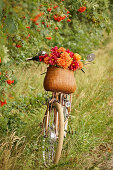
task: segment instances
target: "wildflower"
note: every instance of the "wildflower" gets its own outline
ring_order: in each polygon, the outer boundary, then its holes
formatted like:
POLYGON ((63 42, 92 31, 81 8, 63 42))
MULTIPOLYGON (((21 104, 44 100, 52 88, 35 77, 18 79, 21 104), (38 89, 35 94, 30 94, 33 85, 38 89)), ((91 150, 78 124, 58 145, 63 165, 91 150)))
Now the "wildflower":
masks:
POLYGON ((21 48, 22 46, 18 44, 16 46, 17 48, 21 48))
POLYGON ((67 22, 71 22, 71 20, 69 19, 67 19, 67 22))
POLYGON ((51 40, 51 37, 46 37, 46 39, 51 40))
POLYGON ((50 12, 51 12, 52 8, 48 8, 47 11, 50 12))
POLYGON ((0 76, 2 74, 0 71, 0 76))
POLYGON ((30 29, 30 26, 25 27, 29 29, 30 29))
POLYGON ((7 101, 6 100, 4 101, 0 101, 0 104, 2 108, 6 103, 7 105, 7 101))
POLYGON ((39 25, 39 23, 35 23, 35 25, 39 25))
POLYGON ((71 12, 67 11, 67 15, 68 14, 71 12))
POLYGON ((62 19, 63 20, 67 17, 65 16, 63 16, 62 19))
POLYGON ((54 20, 60 22, 60 21, 65 19, 67 17, 65 16, 61 17, 63 16, 58 16, 57 14, 55 15, 54 16, 54 20))
POLYGON ((58 27, 55 27, 55 30, 58 30, 58 27))
POLYGON ((1 62, 1 57, 0 59, 0 64, 1 62))
POLYGON ((26 38, 28 39, 30 36, 30 34, 28 34, 26 38))
POLYGON ((86 9, 87 8, 83 6, 79 8, 78 11, 79 12, 81 13, 85 11, 86 9))
POLYGON ((52 26, 50 24, 48 25, 47 23, 47 27, 48 27, 52 26))
POLYGON ((41 12, 33 18, 32 21, 35 22, 40 18, 38 17, 41 17, 44 13, 41 12))
POLYGON ((42 7, 43 5, 42 4, 38 7, 42 7))
POLYGON ((54 9, 58 8, 58 5, 56 5, 53 7, 54 9))
POLYGON ((14 80, 6 80, 7 84, 9 84, 10 85, 14 83, 14 80))
POLYGON ((42 24, 45 24, 45 22, 42 22, 42 24))

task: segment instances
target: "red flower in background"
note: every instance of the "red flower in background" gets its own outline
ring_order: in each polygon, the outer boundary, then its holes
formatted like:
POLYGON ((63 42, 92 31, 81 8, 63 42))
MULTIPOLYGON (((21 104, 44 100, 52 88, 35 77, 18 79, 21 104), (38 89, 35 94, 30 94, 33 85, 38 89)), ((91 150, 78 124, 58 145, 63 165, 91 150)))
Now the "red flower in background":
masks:
POLYGON ((0 103, 1 107, 6 104, 7 104, 7 103, 6 99, 5 101, 0 101, 0 103))
POLYGON ((58 30, 58 27, 55 27, 55 30, 58 30))
POLYGON ((51 37, 46 37, 46 39, 51 40, 51 37))
POLYGON ((44 13, 41 12, 33 18, 32 21, 35 22, 37 21, 39 17, 41 17, 44 13))
POLYGON ((51 12, 52 8, 48 8, 47 11, 50 12, 51 12))
POLYGON ((67 22, 71 22, 70 18, 69 20, 68 18, 67 22))
POLYGON ((47 27, 48 27, 52 26, 50 24, 48 25, 47 23, 47 27))
POLYGON ((7 84, 9 84, 10 85, 14 83, 14 80, 6 80, 7 84))
POLYGON ((57 14, 55 15, 54 16, 54 20, 60 22, 60 21, 65 19, 67 17, 65 16, 61 17, 63 16, 58 16, 57 14))
POLYGON ((55 4, 54 9, 58 8, 57 4, 56 6, 55 4))
POLYGON ((1 62, 1 57, 0 59, 0 64, 1 62))
POLYGON ((16 45, 17 48, 21 48, 22 46, 18 44, 19 45, 16 45))
POLYGON ((85 11, 86 9, 87 8, 83 6, 79 8, 78 11, 79 12, 81 13, 85 11))
POLYGON ((71 12, 67 11, 67 15, 68 14, 71 12))
POLYGON ((30 36, 30 34, 27 35, 29 36, 25 37, 28 39, 30 36))
POLYGON ((44 6, 42 5, 41 3, 40 7, 44 6))
POLYGON ((30 29, 30 26, 25 27, 29 29, 30 29))

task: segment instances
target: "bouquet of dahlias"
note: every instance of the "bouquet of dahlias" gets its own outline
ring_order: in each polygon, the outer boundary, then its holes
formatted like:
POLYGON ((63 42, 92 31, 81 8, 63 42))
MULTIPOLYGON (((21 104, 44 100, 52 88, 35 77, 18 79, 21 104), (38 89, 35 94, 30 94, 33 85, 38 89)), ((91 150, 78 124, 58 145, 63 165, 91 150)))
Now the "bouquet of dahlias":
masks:
POLYGON ((49 51, 52 51, 48 54, 46 54, 39 56, 39 61, 44 62, 46 64, 53 66, 62 67, 60 68, 69 69, 75 71, 78 69, 82 69, 83 65, 83 63, 79 60, 81 60, 81 56, 77 53, 75 53, 71 52, 68 48, 66 51, 66 49, 62 47, 59 48, 56 46, 49 51))

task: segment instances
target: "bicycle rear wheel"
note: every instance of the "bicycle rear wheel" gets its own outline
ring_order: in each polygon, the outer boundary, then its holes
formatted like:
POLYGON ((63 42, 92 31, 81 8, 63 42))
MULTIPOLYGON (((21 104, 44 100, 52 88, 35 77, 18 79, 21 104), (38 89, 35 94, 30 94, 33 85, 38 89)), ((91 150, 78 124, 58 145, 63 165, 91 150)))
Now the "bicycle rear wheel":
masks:
POLYGON ((64 136, 64 120, 63 109, 61 105, 57 102, 55 102, 52 107, 50 107, 49 111, 48 109, 46 115, 44 119, 44 131, 43 148, 43 156, 44 164, 47 166, 54 163, 55 164, 57 164, 59 161, 62 149, 63 142, 64 136))

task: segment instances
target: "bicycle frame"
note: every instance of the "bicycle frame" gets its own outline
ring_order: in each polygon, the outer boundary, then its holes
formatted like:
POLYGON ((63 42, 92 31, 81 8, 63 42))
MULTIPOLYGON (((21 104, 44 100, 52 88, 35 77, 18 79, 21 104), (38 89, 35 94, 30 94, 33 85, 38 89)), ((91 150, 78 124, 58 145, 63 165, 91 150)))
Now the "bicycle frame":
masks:
MULTIPOLYGON (((45 132, 46 136, 48 132, 49 121, 50 111, 53 106, 54 106, 54 102, 56 102, 56 101, 61 104, 61 106, 66 108, 68 112, 67 115, 65 111, 64 113, 64 127, 67 126, 68 120, 70 111, 71 111, 72 95, 73 94, 65 94, 57 92, 52 92, 52 97, 48 102, 47 107, 43 120, 43 126, 45 126, 45 132), (69 100, 68 98, 69 96, 69 100)), ((59 126, 59 120, 58 113, 56 109, 54 109, 54 121, 56 136, 58 136, 59 126)), ((65 132, 67 129, 67 127, 66 127, 65 132)), ((66 136, 66 132, 65 133, 65 138, 66 136)))

